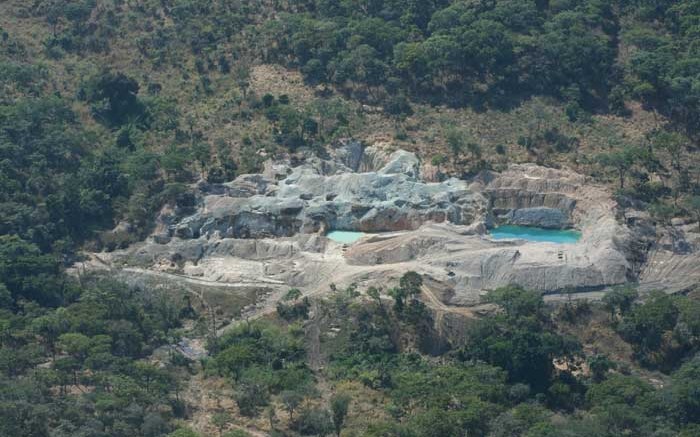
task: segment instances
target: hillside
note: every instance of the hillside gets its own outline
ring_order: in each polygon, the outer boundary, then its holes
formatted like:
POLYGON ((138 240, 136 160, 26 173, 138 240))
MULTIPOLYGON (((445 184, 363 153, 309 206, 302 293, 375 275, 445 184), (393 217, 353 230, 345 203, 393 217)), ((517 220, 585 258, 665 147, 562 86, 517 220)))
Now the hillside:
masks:
POLYGON ((0 2, 0 435, 38 437, 396 436, 694 436, 700 434, 700 312, 697 281, 700 276, 700 54, 697 48, 700 1, 500 0, 7 0, 0 2), (576 243, 496 241, 490 232, 502 224, 573 233, 576 243), (329 230, 360 232, 359 242, 337 243, 326 236, 329 230))

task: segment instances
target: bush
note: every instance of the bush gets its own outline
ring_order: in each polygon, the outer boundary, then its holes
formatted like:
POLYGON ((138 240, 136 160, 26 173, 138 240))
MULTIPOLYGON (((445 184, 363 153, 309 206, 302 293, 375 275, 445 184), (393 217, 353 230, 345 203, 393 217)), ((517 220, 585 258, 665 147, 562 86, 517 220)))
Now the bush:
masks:
POLYGON ((184 428, 179 428, 173 432, 168 435, 168 437, 200 437, 199 434, 198 434, 189 428, 183 427, 184 428))
POLYGON ((269 392, 263 385, 254 383, 249 383, 245 384, 242 384, 237 390, 234 397, 242 415, 249 417, 253 417, 259 415, 259 409, 267 405, 269 401, 269 392))
POLYGON ((308 435, 327 436, 333 432, 334 428, 330 413, 327 410, 319 408, 304 408, 294 423, 294 427, 301 435, 308 435))
POLYGON ((136 80, 127 76, 121 72, 117 73, 106 71, 92 79, 88 86, 87 97, 92 106, 92 112, 97 120, 111 126, 120 126, 131 120, 142 118, 145 113, 145 106, 138 100, 139 85, 136 80))
POLYGON ((298 319, 307 319, 310 307, 310 302, 308 298, 305 298, 300 301, 295 303, 287 304, 280 302, 278 302, 276 309, 279 316, 287 321, 292 321, 298 319))

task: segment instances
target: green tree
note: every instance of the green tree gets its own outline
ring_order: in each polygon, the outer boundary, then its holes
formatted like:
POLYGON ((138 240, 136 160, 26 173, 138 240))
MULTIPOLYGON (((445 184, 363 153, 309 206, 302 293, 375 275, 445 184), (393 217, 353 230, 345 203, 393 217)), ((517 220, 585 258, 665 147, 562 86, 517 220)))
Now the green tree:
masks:
POLYGON ((626 178, 639 155, 638 149, 630 146, 623 146, 620 150, 604 153, 597 156, 597 160, 603 167, 613 169, 617 174, 619 182, 619 187, 621 190, 625 188, 625 184, 626 178))
POLYGON ((351 401, 351 397, 344 393, 338 393, 331 397, 331 405, 332 419, 336 434, 339 437, 347 416, 349 407, 351 401))
POLYGON ((436 167, 439 175, 441 172, 441 167, 446 163, 447 159, 444 155, 440 154, 436 154, 435 156, 434 154, 431 160, 431 164, 436 167))
POLYGON ((220 55, 218 63, 220 72, 223 74, 229 74, 231 70, 230 63, 226 57, 224 54, 220 55))
POLYGON ((453 162, 457 161, 461 153, 465 150, 467 141, 464 132, 458 130, 453 128, 446 130, 445 137, 449 150, 451 151, 453 162))
POLYGON ((83 362, 87 357, 92 343, 90 338, 80 333, 67 333, 59 336, 58 343, 60 349, 76 358, 79 362, 83 362))
POLYGON ((12 295, 5 284, 0 283, 0 309, 9 309, 13 303, 12 295))
POLYGON ((60 335, 68 329, 68 322, 65 318, 65 308, 60 308, 54 312, 46 315, 35 318, 31 322, 31 328, 33 332, 40 336, 47 350, 51 355, 53 360, 55 359, 56 353, 56 344, 58 341, 60 335))
POLYGON ((168 433, 168 437, 200 437, 199 434, 189 428, 185 427, 181 427, 169 434, 168 433))
POLYGON ((223 436, 223 432, 228 426, 231 422, 232 418, 227 412, 217 412, 212 415, 211 422, 213 426, 217 428, 219 436, 223 436))
POLYGON ((517 287, 506 287, 489 292, 486 297, 486 301, 497 304, 503 309, 503 313, 479 321, 468 334, 467 345, 461 352, 461 356, 466 359, 480 359, 507 370, 511 381, 528 383, 537 391, 543 391, 548 388, 554 370, 552 362, 555 357, 569 357, 578 353, 580 346, 575 340, 561 336, 546 329, 549 318, 546 313, 542 296, 536 292, 527 291, 517 287))
POLYGON ((473 142, 469 142, 466 144, 466 148, 469 152, 471 156, 472 162, 476 163, 477 161, 481 159, 482 152, 481 147, 478 143, 473 142))
POLYGON ((628 313, 638 296, 638 292, 632 287, 617 287, 603 295, 602 301, 605 306, 610 312, 611 320, 614 320, 618 312, 623 316, 628 313))
POLYGON ((403 314, 406 307, 407 301, 412 302, 417 295, 420 294, 423 282, 422 278, 417 272, 409 271, 402 276, 399 281, 399 286, 389 290, 389 295, 394 298, 394 309, 397 314, 403 314))
POLYGON ((232 344, 215 356, 214 360, 218 369, 222 372, 232 375, 235 381, 239 381, 242 371, 252 363, 255 357, 255 354, 251 346, 246 344, 232 344))
POLYGON ((367 295, 376 303, 382 313, 385 313, 385 309, 382 302, 380 289, 377 288, 372 286, 373 287, 369 287, 367 291, 367 295))
POLYGON ((404 290, 406 295, 415 295, 420 294, 423 283, 423 279, 421 275, 413 271, 410 271, 403 274, 399 281, 399 287, 404 290))
POLYGON ((304 408, 301 412, 294 425, 296 430, 303 435, 316 435, 321 437, 325 437, 333 432, 334 426, 329 412, 325 409, 311 408, 304 408))
POLYGON ((672 218, 679 212, 677 208, 670 204, 665 203, 661 201, 657 200, 650 204, 647 208, 647 210, 653 219, 657 221, 661 225, 667 226, 671 224, 672 218))
POLYGON ((700 398, 697 396, 700 389, 700 357, 696 356, 685 364, 677 371, 672 376, 672 383, 669 389, 672 414, 676 415, 679 421, 684 424, 700 422, 700 398))
POLYGON ((92 105, 92 112, 98 120, 108 125, 117 127, 133 121, 145 122, 145 107, 137 96, 140 88, 137 81, 120 72, 105 71, 91 80, 88 86, 88 100, 92 105))
POLYGON ((234 396, 239 409, 242 415, 249 417, 254 417, 258 415, 260 408, 269 404, 269 394, 268 390, 261 381, 253 381, 249 380, 238 387, 234 396))
POLYGON ((404 94, 398 93, 400 94, 393 95, 388 98, 384 104, 384 111, 398 123, 414 113, 408 97, 404 94))
POLYGON ((608 357, 604 355, 599 354, 589 358, 588 363, 594 381, 597 382, 604 380, 609 370, 615 368, 615 363, 611 361, 608 357))
POLYGON ((284 390, 280 395, 280 399, 285 409, 289 414, 289 419, 291 423, 293 420, 293 414, 296 409, 300 406, 304 399, 304 396, 300 392, 291 390, 284 390))
POLYGON ((656 366, 665 364, 659 361, 665 359, 654 354, 661 349, 665 342, 664 333, 673 330, 678 319, 679 311, 672 297, 660 292, 654 292, 641 305, 637 305, 620 323, 618 329, 623 337, 634 345, 638 356, 648 365, 656 366))
POLYGON ((59 305, 63 300, 64 288, 59 273, 59 264, 53 256, 42 254, 40 249, 36 245, 22 239, 15 235, 0 235, 0 279, 15 301, 20 298, 34 300, 43 305, 59 305))
POLYGON ((299 289, 295 288, 291 288, 286 294, 283 299, 287 301, 295 301, 299 299, 302 295, 302 293, 299 289))
POLYGON ((669 154, 671 166, 676 172, 680 172, 682 168, 682 159, 686 146, 686 141, 683 136, 676 132, 664 131, 660 131, 652 139, 654 145, 658 148, 669 154))
POLYGON ((249 61, 243 60, 236 63, 233 70, 234 79, 242 95, 244 100, 247 99, 249 89, 250 85, 251 67, 249 61))

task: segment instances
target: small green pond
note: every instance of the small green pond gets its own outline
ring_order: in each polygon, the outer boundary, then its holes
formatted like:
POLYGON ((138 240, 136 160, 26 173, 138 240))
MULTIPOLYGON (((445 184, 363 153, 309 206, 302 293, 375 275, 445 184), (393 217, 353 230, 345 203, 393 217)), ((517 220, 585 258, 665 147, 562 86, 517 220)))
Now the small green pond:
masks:
POLYGON ((491 237, 496 240, 509 239, 524 239, 530 241, 540 242, 565 243, 577 243, 581 237, 581 232, 573 230, 561 230, 522 226, 508 225, 496 227, 490 231, 491 237))
POLYGON ((367 234, 362 232, 348 231, 334 230, 327 233, 326 236, 330 239, 339 243, 347 244, 351 244, 355 242, 367 234))

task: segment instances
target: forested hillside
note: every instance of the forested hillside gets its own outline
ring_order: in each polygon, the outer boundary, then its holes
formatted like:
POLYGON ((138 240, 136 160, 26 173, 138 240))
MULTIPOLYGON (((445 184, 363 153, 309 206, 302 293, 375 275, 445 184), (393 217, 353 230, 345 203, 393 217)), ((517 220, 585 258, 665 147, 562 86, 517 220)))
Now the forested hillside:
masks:
POLYGON ((463 178, 520 161, 573 169, 612 189, 620 206, 647 211, 658 226, 700 217, 700 0, 638 0, 6 0, 0 3, 0 436, 25 437, 317 435, 360 436, 700 436, 700 309, 697 296, 638 295, 632 288, 611 290, 601 301, 547 305, 539 295, 515 288, 492 291, 486 299, 501 310, 473 322, 458 341, 435 330, 431 313, 416 297, 416 274, 407 273, 398 284, 388 284, 393 299, 379 298, 378 290, 334 290, 328 298, 309 301, 291 293, 271 318, 239 324, 218 338, 207 331, 210 314, 185 293, 79 272, 84 252, 114 251, 146 238, 163 210, 188 211, 195 206, 194 184, 200 181, 219 183, 261 170, 266 158, 310 150, 322 156, 329 145, 345 137, 413 150, 434 168, 434 179, 463 178), (194 361, 170 347, 193 333, 206 338, 208 356, 194 361), (206 405, 197 405, 193 391, 205 390, 206 405))
MULTIPOLYGON (((103 2, 69 1, 3 2, 2 33, 3 233, 19 235, 46 250, 65 251, 125 218, 143 235, 156 211, 165 203, 188 204, 185 185, 201 177, 221 181, 257 169, 265 156, 307 146, 321 148, 335 138, 352 136, 369 141, 381 139, 419 150, 426 158, 446 163, 449 174, 463 174, 513 161, 536 161, 551 165, 568 164, 619 186, 621 195, 649 203, 660 219, 697 212, 698 169, 694 142, 698 132, 697 56, 694 52, 694 25, 699 13, 694 2, 495 1, 491 2, 276 2, 103 2)), ((103 241, 110 246, 123 241, 103 241)))

